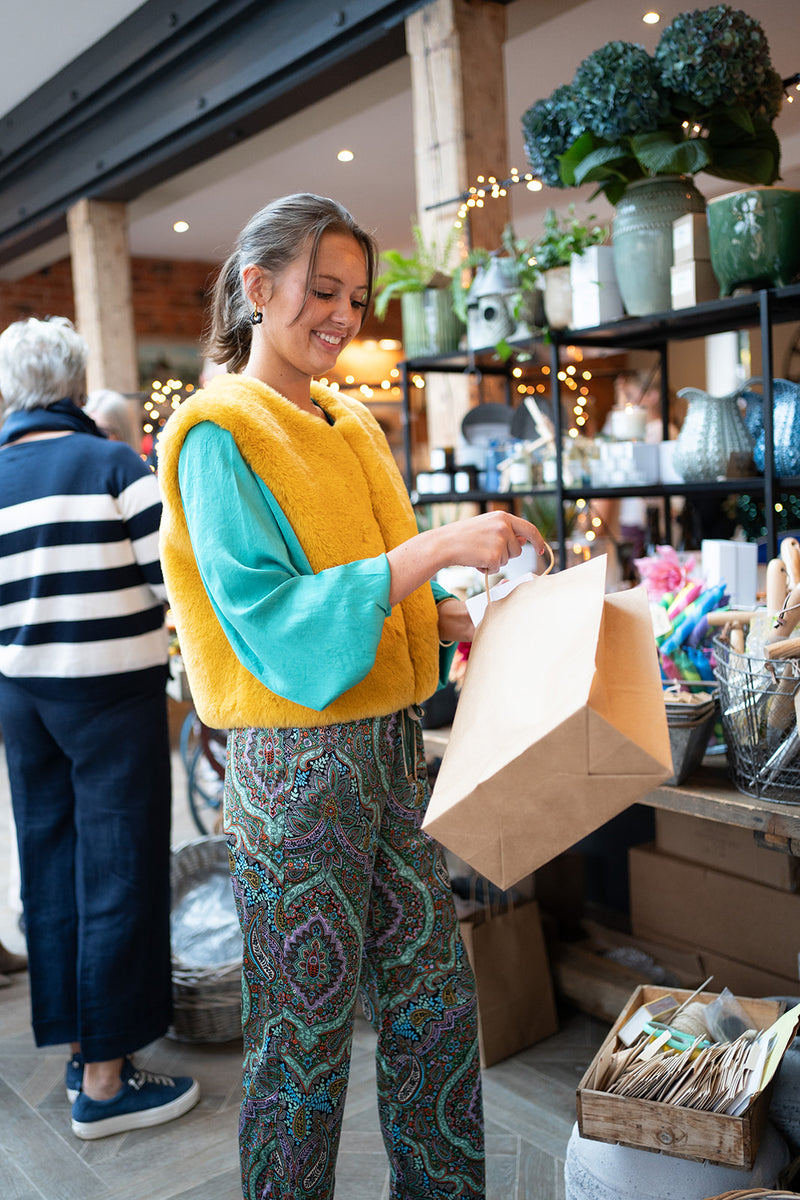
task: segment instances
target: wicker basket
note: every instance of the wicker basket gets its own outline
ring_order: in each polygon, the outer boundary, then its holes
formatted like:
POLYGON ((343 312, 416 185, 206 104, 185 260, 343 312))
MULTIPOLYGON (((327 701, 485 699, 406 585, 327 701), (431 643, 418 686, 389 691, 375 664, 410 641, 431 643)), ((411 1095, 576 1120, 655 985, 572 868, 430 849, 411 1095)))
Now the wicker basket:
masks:
POLYGON ((726 740, 729 770, 736 787, 746 795, 784 803, 800 804, 800 735, 795 714, 795 694, 800 686, 800 667, 795 659, 767 660, 734 651, 725 639, 714 638, 715 672, 719 687, 722 722, 726 740))
POLYGON ((172 902, 172 939, 173 1023, 168 1035, 182 1042, 225 1042, 241 1037, 241 938, 230 886, 227 840, 223 835, 210 835, 187 842, 173 850, 171 872, 172 902))
POLYGON ((773 1190, 757 1188, 731 1191, 712 1197, 708 1197, 707 1200, 766 1200, 767 1197, 771 1200, 796 1200, 798 1193, 785 1190, 773 1190))

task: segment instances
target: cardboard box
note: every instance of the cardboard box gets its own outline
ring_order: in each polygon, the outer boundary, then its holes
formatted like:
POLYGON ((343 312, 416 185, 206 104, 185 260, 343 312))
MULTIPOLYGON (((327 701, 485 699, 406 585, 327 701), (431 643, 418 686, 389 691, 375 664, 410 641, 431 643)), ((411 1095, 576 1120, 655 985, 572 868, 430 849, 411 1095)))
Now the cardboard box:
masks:
POLYGON ((757 997, 791 997, 800 993, 797 981, 785 978, 746 963, 742 963, 701 947, 695 949, 703 968, 702 975, 703 981, 713 975, 713 987, 721 992, 726 987, 735 994, 741 994, 757 997))
POLYGON ((670 278, 672 307, 676 309, 694 306, 702 302, 718 299, 720 293, 719 284, 710 263, 699 259, 671 266, 670 278))
POLYGON ((703 539, 701 544, 702 566, 703 577, 709 586, 724 582, 732 605, 750 609, 754 608, 756 603, 758 560, 758 543, 719 539, 703 539))
POLYGON ((579 256, 573 256, 570 266, 570 281, 573 299, 572 327, 576 329, 592 327, 622 317, 624 313, 624 306, 619 292, 613 258, 613 247, 600 245, 591 247, 579 256))
POLYGON ((673 242, 673 263, 677 265, 696 260, 710 261, 710 250, 707 218, 705 213, 688 213, 672 222, 673 242))
POLYGON ((800 885, 800 862, 796 857, 757 845, 751 830, 668 810, 655 810, 656 848, 661 853, 684 859, 781 890, 795 892, 800 885))
POLYGON ((635 935, 655 940, 691 942, 738 962, 749 964, 787 979, 798 980, 798 953, 800 949, 800 894, 787 892, 658 852, 651 846, 639 846, 629 850, 629 869, 632 931, 635 935))
POLYGON ((708 978, 699 954, 693 947, 668 945, 639 939, 591 921, 584 921, 584 938, 578 941, 558 942, 553 955, 552 970, 556 993, 576 1008, 611 1024, 637 986, 651 983, 658 977, 644 969, 650 959, 653 967, 663 970, 663 978, 672 984, 693 990, 708 978))
MULTIPOLYGON (((693 994, 687 990, 647 985, 636 988, 577 1088, 578 1128, 583 1137, 684 1158, 702 1160, 749 1170, 755 1161, 771 1098, 772 1084, 755 1097, 745 1112, 737 1117, 597 1091, 593 1086, 596 1069, 608 1047, 621 1048, 617 1033, 642 1004, 652 1002, 669 993, 681 1002, 693 994)), ((770 1027, 784 1009, 780 1003, 736 996, 759 1029, 770 1027)), ((707 1004, 718 993, 704 992, 695 998, 707 1004)))

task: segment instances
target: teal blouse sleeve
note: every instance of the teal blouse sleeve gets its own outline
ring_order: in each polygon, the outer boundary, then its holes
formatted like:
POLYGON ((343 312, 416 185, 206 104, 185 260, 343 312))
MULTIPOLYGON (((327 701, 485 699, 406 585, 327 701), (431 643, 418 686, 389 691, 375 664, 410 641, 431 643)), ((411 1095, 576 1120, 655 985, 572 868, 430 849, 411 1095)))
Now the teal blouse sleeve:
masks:
POLYGON ((179 484, 189 532, 202 580, 221 625, 241 663, 273 692, 318 712, 366 675, 374 663, 385 619, 389 614, 390 568, 385 554, 314 573, 291 526, 269 489, 244 461, 231 434, 210 422, 201 422, 188 433, 179 458, 179 484))

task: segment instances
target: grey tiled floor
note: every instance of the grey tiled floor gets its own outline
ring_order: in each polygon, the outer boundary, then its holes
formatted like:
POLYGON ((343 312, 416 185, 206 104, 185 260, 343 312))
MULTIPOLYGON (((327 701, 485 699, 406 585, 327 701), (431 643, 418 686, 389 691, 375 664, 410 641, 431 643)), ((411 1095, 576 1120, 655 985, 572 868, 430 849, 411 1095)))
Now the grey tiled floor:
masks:
MULTIPOLYGON (((193 1075, 201 1082, 201 1102, 191 1113, 169 1125, 84 1143, 71 1135, 63 1082, 65 1051, 61 1048, 35 1049, 30 1031, 27 975, 21 974, 0 991, 0 1200, 239 1200, 236 1135, 241 1045, 194 1045, 163 1039, 138 1056, 142 1063, 167 1072, 193 1075)), ((487 1138, 487 1195, 490 1200, 564 1200, 563 1161, 575 1114, 575 1087, 608 1027, 581 1014, 563 1014, 560 1033, 485 1072, 484 1085, 487 1138)), ((375 1105, 374 1036, 367 1022, 358 1020, 343 1134, 337 1172, 336 1200, 388 1200, 388 1172, 375 1105)), ((25 949, 13 905, 14 896, 10 812, 4 759, 0 756, 0 938, 10 949, 25 949)), ((195 836, 186 804, 183 770, 175 755, 173 841, 195 836)))

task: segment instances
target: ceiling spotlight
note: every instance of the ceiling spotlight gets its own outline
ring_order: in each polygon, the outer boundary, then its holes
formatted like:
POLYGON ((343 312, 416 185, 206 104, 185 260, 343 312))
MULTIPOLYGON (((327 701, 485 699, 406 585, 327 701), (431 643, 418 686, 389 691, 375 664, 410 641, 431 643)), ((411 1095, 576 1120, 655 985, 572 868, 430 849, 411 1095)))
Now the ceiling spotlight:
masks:
POLYGON ((181 233, 185 232, 189 230, 189 224, 184 220, 179 220, 173 223, 173 230, 177 233, 181 233))
POLYGON ((660 13, 653 11, 649 11, 643 15, 642 19, 644 23, 651 24, 657 24, 660 20, 660 13))
POLYGON ((351 150, 343 149, 338 152, 337 157, 339 161, 344 162, 351 162, 354 158, 354 154, 351 150))

